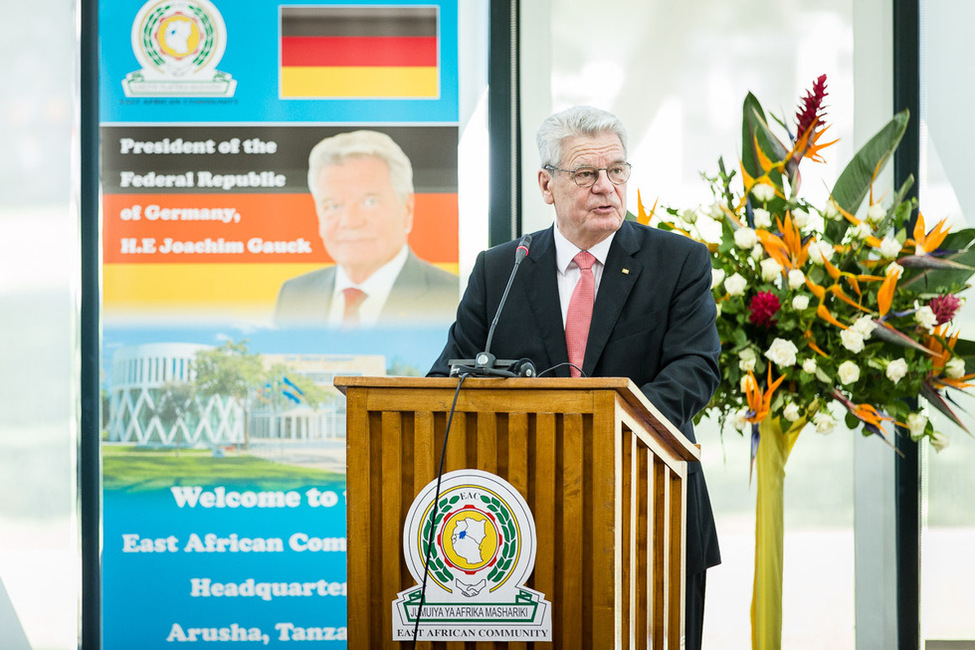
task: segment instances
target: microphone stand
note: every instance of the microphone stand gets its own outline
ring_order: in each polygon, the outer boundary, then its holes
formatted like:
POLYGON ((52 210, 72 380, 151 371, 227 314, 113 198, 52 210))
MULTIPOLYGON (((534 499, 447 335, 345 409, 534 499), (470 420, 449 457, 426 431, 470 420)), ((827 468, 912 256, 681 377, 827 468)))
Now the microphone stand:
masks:
POLYGON ((531 235, 526 234, 521 239, 515 253, 515 262, 503 293, 497 310, 489 329, 484 351, 478 353, 474 359, 449 359, 450 376, 457 376, 463 373, 468 373, 474 376, 518 377, 532 377, 536 375, 536 370, 533 362, 529 359, 511 360, 503 359, 499 360, 490 350, 495 330, 515 277, 522 261, 529 254, 529 247, 532 239, 531 235))

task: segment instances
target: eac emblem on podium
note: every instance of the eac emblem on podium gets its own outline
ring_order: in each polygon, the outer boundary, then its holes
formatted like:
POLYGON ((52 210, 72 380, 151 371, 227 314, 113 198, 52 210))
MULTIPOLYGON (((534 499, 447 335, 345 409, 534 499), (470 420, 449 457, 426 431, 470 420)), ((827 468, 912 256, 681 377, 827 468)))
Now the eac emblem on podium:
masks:
POLYGON ((403 533, 403 548, 407 566, 417 585, 401 592, 393 603, 393 640, 426 640, 551 641, 551 607, 542 594, 524 586, 534 567, 536 544, 534 519, 526 502, 514 487, 498 476, 480 470, 464 469, 445 474, 442 478, 437 502, 437 480, 432 481, 419 492, 407 515, 403 533), (429 569, 421 608, 425 567, 429 569))

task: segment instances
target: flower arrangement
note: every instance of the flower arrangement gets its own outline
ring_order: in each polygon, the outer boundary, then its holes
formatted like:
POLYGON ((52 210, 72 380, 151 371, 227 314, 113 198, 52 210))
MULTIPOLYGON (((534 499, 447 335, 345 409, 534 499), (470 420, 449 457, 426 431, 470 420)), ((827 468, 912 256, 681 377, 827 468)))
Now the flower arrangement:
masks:
POLYGON ((783 118, 775 120, 788 137, 785 145, 772 131, 759 101, 750 93, 744 101, 741 183, 719 157, 717 176, 705 176, 715 200, 707 209, 646 211, 638 194, 638 220, 706 242, 712 254, 712 293, 718 309, 722 380, 705 413, 716 414, 722 425, 730 419, 741 432, 751 432, 751 460, 757 476, 754 584, 751 612, 753 648, 776 650, 781 647, 784 483, 784 466, 801 431, 811 424, 820 433, 830 433, 838 424, 833 414, 845 411, 845 425, 890 442, 898 424, 916 440, 927 439, 940 451, 949 442, 917 405, 920 396, 964 430, 951 393, 975 386, 975 344, 960 339, 954 320, 975 267, 975 230, 950 231, 944 219, 930 227, 909 192, 914 179, 908 179, 888 200, 874 193, 873 184, 897 147, 908 124, 908 112, 899 113, 859 150, 843 170, 823 205, 814 205, 800 195, 802 162, 825 162, 821 152, 834 142, 824 142, 826 78, 823 74, 800 102, 792 133, 783 118))
MULTIPOLYGON (((909 195, 911 178, 887 199, 874 193, 873 184, 899 143, 908 123, 907 111, 898 114, 858 152, 842 172, 824 205, 812 205, 800 195, 802 162, 825 163, 821 152, 835 142, 824 142, 826 75, 821 75, 798 105, 793 134, 783 119, 776 120, 787 136, 786 145, 774 134, 759 101, 750 93, 744 102, 741 180, 720 161, 717 176, 703 175, 716 201, 709 208, 693 210, 666 208, 653 224, 706 242, 712 253, 712 292, 717 305, 723 379, 707 410, 758 438, 758 424, 769 417, 780 418, 797 430, 809 422, 822 434, 836 428, 834 404, 846 410, 846 426, 889 441, 896 424, 906 428, 914 439, 927 438, 939 451, 948 441, 911 398, 921 397, 965 431, 950 392, 974 386, 975 344, 960 339, 953 321, 975 266, 975 230, 950 231, 943 219, 931 227, 909 195)), ((638 221, 651 224, 657 210, 646 211, 638 194, 638 221)))

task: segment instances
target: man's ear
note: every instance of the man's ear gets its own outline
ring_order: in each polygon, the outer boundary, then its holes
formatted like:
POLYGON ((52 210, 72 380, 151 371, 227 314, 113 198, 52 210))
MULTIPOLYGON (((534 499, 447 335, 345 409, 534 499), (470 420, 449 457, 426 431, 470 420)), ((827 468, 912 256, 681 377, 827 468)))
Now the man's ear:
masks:
POLYGON ((553 186, 554 182, 554 177, 548 170, 540 169, 538 173, 538 182, 541 192, 543 200, 550 205, 554 204, 554 190, 553 186))

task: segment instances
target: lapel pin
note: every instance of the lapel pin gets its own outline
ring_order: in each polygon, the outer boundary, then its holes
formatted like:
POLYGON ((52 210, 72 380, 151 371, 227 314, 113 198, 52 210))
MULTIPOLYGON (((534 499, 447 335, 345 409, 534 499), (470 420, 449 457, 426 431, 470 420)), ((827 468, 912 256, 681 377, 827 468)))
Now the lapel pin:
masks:
POLYGON ((625 268, 623 268, 622 271, 623 274, 629 274, 629 269, 625 268))

